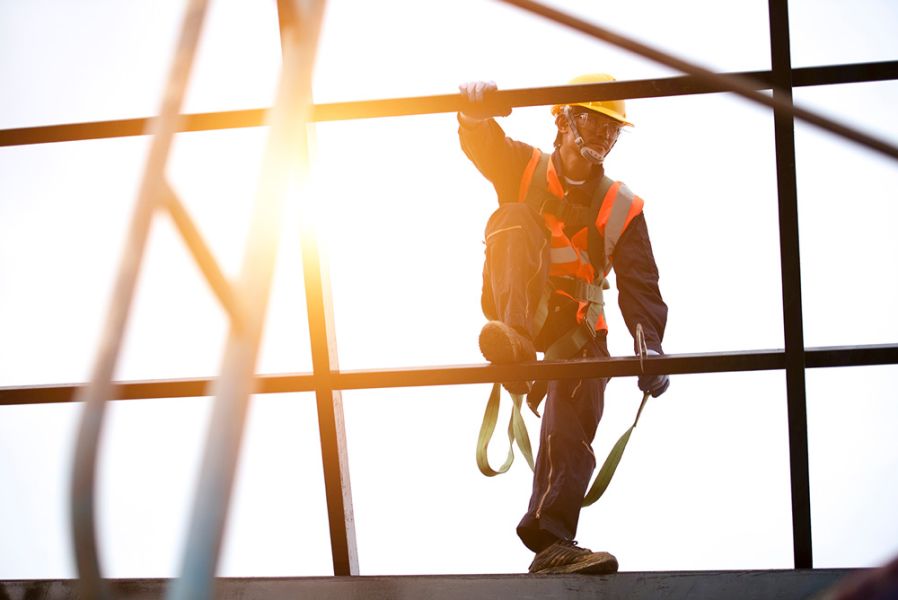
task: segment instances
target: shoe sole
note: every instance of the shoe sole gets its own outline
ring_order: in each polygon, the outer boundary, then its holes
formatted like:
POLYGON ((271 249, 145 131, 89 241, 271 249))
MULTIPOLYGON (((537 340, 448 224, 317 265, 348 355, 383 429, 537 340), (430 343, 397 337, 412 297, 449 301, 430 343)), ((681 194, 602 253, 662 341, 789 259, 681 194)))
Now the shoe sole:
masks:
MULTIPOLYGON (((482 328, 479 338, 479 345, 484 358, 492 364, 511 364, 520 362, 521 357, 517 356, 515 343, 509 336, 509 331, 504 324, 497 322, 489 322, 482 328)), ((512 394, 527 395, 530 390, 530 382, 526 381, 519 382, 508 382, 501 384, 512 394)), ((525 358, 525 360, 535 360, 535 356, 525 358)))
POLYGON ((534 572, 537 574, 612 574, 618 572, 618 560, 612 555, 605 552, 595 552, 587 558, 582 561, 570 564, 553 567, 548 567, 534 572))
POLYGON ((479 336, 479 343, 480 349, 484 357, 488 362, 496 364, 508 364, 516 362, 515 358, 515 349, 506 332, 500 324, 491 322, 484 325, 479 336))

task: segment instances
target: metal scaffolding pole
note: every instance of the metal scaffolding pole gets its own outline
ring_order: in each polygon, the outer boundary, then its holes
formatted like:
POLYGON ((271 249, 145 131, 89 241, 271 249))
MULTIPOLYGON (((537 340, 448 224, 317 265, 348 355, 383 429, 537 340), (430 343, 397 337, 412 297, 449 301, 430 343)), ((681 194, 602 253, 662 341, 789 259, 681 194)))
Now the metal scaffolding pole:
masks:
POLYGON ((322 264, 314 237, 306 236, 303 240, 302 253, 313 368, 313 377, 324 478, 334 575, 358 575, 359 571, 351 490, 342 398, 342 391, 334 385, 331 374, 339 371, 333 310, 327 268, 322 264))
POLYGON ((277 102, 269 114, 271 129, 243 268, 236 287, 228 283, 185 209, 166 180, 165 168, 175 132, 179 130, 180 112, 207 7, 206 0, 193 0, 188 7, 159 118, 153 121, 153 140, 117 279, 96 364, 90 383, 78 392, 77 400, 85 403, 76 444, 71 493, 73 540, 82 597, 108 599, 111 593, 101 574, 95 532, 94 499, 97 453, 107 401, 115 395, 112 380, 154 212, 159 208, 166 208, 206 279, 230 317, 230 333, 220 378, 215 382, 216 398, 181 577, 170 589, 172 598, 201 598, 210 596, 227 514, 248 402, 255 386, 255 369, 279 236, 281 208, 292 168, 300 165, 305 157, 306 124, 310 116, 312 71, 323 12, 323 0, 306 5, 297 0, 284 27, 285 52, 277 102))
MULTIPOLYGON (((787 406, 790 456, 792 522, 794 567, 808 569, 813 567, 805 372, 805 350, 804 346, 797 188, 795 162, 794 117, 782 108, 774 108, 774 124, 778 194, 782 299, 786 368, 787 406)), ((771 36, 771 56, 774 78, 773 97, 785 104, 792 104, 792 91, 788 5, 786 0, 769 0, 769 15, 771 36)))
POLYGON ((882 139, 872 136, 833 120, 815 111, 796 106, 791 101, 776 95, 768 96, 757 92, 757 83, 742 77, 736 77, 719 74, 605 28, 531 0, 500 0, 506 3, 513 5, 585 34, 697 78, 701 82, 735 93, 751 101, 777 110, 786 115, 794 117, 892 158, 898 160, 898 147, 882 139))
MULTIPOLYGON (((513 108, 569 103, 591 100, 634 99, 728 92, 730 88, 715 79, 685 75, 641 80, 623 80, 596 84, 568 85, 498 90, 494 96, 496 103, 513 108)), ((464 108, 463 98, 458 93, 437 95, 316 104, 312 108, 311 121, 318 122, 418 115, 456 112, 464 108)), ((126 119, 17 128, 0 130, 0 147, 135 136, 144 134, 151 118, 126 119)), ((898 80, 898 61, 875 62, 793 68, 791 72, 793 87, 799 87, 898 80)), ((178 131, 192 132, 261 126, 265 124, 267 109, 257 108, 230 111, 184 114, 178 131)), ((770 70, 744 72, 714 73, 725 81, 737 79, 757 90, 771 89, 774 76, 770 70)))
MULTIPOLYGON (((501 381, 563 379, 569 378, 638 376, 641 372, 639 359, 632 357, 613 357, 606 359, 590 359, 571 361, 543 361, 510 365, 477 364, 366 370, 333 370, 327 375, 329 388, 339 390, 474 384, 501 381)), ((782 349, 690 354, 672 354, 646 359, 645 372, 659 374, 690 374, 782 370, 786 369, 786 355, 782 349)), ((813 347, 805 349, 805 368, 826 368, 872 366, 898 364, 898 344, 813 347)), ((114 384, 114 399, 131 401, 160 398, 195 397, 204 395, 213 381, 205 378, 138 381, 119 381, 114 384)), ((73 402, 79 384, 49 384, 0 388, 0 406, 34 404, 49 404, 73 402)), ((316 390, 318 376, 309 373, 262 374, 256 377, 255 394, 311 392, 316 390)))
POLYGON ((283 201, 297 167, 305 164, 307 159, 306 130, 310 112, 312 75, 325 0, 310 1, 294 0, 287 6, 290 11, 283 29, 284 52, 277 96, 269 121, 270 128, 244 260, 236 287, 236 294, 245 312, 245 328, 239 329, 232 325, 219 377, 215 384, 215 400, 202 465, 202 469, 189 523, 188 538, 178 579, 172 584, 167 597, 179 600, 193 600, 212 597, 214 579, 224 533, 249 400, 254 391, 255 371, 280 234, 283 201))
POLYGON ((114 396, 112 381, 154 212, 161 206, 166 195, 165 167, 174 134, 177 129, 181 107, 206 11, 206 0, 190 0, 163 99, 160 117, 153 124, 153 138, 113 291, 111 303, 90 382, 79 392, 78 399, 84 405, 77 435, 71 489, 71 522, 75 557, 82 597, 105 599, 111 594, 102 576, 97 549, 94 508, 97 453, 105 414, 106 400, 114 396))

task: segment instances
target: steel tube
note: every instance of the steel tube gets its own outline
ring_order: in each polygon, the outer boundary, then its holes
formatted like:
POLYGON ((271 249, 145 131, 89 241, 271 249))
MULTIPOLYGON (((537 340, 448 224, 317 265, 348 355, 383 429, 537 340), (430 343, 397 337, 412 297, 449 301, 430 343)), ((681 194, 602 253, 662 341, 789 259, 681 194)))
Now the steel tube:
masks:
MULTIPOLYGON (((797 188, 795 162, 794 118, 785 108, 778 106, 774 108, 774 118, 779 221, 782 300, 786 369, 787 407, 788 420, 794 568, 813 568, 812 545, 805 369, 797 188)), ((783 105, 792 104, 792 92, 788 5, 786 0, 769 0, 769 13, 772 63, 774 78, 773 98, 783 105)))
POLYGON ((338 367, 337 346, 331 297, 327 271, 322 265, 314 235, 305 235, 302 246, 303 270, 314 375, 312 379, 315 393, 324 478, 334 574, 340 576, 359 574, 358 558, 342 398, 342 393, 330 375, 338 367))
POLYGON ((165 205, 171 218, 210 288, 229 315, 232 327, 241 331, 245 319, 239 306, 232 286, 225 276, 213 254, 198 228, 169 183, 165 180, 162 194, 165 205))
POLYGON ((206 0, 192 0, 188 6, 163 97, 160 118, 152 123, 153 138, 129 228, 127 239, 115 280, 111 301, 89 385, 79 389, 77 400, 84 403, 77 435, 70 492, 70 505, 73 549, 82 597, 105 599, 110 595, 108 584, 103 580, 98 556, 94 508, 97 453, 105 415, 106 400, 111 397, 113 388, 111 381, 117 361, 154 212, 162 201, 164 193, 164 172, 172 140, 174 136, 206 9, 206 0))
POLYGON ((167 598, 174 600, 195 600, 213 597, 213 585, 229 510, 232 491, 250 397, 254 390, 256 364, 265 318, 282 224, 280 220, 292 173, 301 168, 305 158, 303 150, 311 100, 311 83, 324 0, 316 0, 297 10, 298 18, 287 39, 275 106, 270 115, 270 126, 250 229, 240 274, 235 289, 246 320, 243 329, 231 328, 219 377, 215 384, 215 400, 204 451, 201 472, 190 516, 188 536, 178 578, 168 590, 167 598))
POLYGON ((513 5, 590 36, 612 44, 618 47, 695 77, 709 85, 720 86, 751 101, 780 111, 892 158, 898 159, 898 147, 878 138, 832 120, 819 113, 799 107, 775 95, 771 97, 757 92, 758 83, 741 78, 715 73, 597 25, 590 23, 571 15, 531 0, 500 0, 513 5))
MULTIPOLYGON (((726 88, 718 83, 690 75, 576 86, 556 86, 499 90, 495 97, 497 102, 508 107, 538 106, 594 99, 637 99, 726 92, 726 88)), ((440 95, 317 104, 312 107, 311 121, 320 122, 456 112, 464 107, 461 96, 457 93, 440 95)), ((151 117, 107 121, 50 125, 0 130, 0 147, 144 135, 151 117)), ((795 87, 883 81, 898 79, 898 61, 878 62, 799 68, 791 70, 795 87)), ((251 109, 182 115, 179 132, 193 132, 264 126, 267 109, 251 109)), ((751 83, 758 90, 770 89, 773 75, 770 71, 720 73, 726 78, 738 78, 751 83)))
MULTIPOLYGON (((328 387, 341 390, 475 384, 518 379, 582 378, 588 376, 618 377, 639 375, 639 361, 634 357, 600 360, 540 362, 523 365, 451 365, 439 367, 426 367, 340 371, 318 375, 304 373, 257 375, 254 394, 315 392, 318 377, 326 377, 328 387)), ((760 350, 753 351, 693 354, 674 354, 647 359, 646 365, 648 369, 673 375, 785 369, 786 361, 784 350, 760 350)), ((805 351, 806 368, 824 368, 878 366, 898 364, 898 345, 868 345, 809 348, 805 351)), ((206 377, 167 380, 114 382, 112 399, 133 400, 206 396, 213 380, 206 377)), ((76 391, 83 384, 52 384, 46 385, 0 387, 0 406, 73 402, 76 391)))

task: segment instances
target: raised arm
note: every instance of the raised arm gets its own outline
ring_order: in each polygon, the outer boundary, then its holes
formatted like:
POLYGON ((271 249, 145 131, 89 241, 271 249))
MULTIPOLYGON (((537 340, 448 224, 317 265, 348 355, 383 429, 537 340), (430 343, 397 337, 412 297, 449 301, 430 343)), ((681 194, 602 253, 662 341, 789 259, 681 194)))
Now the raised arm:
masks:
POLYGON ((490 100, 491 93, 496 91, 496 84, 492 82, 473 82, 460 85, 459 89, 467 102, 467 106, 458 116, 459 127, 458 131, 461 148, 485 178, 493 183, 500 203, 517 202, 521 175, 533 152, 532 146, 507 137, 501 127, 493 117, 510 115, 510 109, 496 108, 494 103, 490 100))

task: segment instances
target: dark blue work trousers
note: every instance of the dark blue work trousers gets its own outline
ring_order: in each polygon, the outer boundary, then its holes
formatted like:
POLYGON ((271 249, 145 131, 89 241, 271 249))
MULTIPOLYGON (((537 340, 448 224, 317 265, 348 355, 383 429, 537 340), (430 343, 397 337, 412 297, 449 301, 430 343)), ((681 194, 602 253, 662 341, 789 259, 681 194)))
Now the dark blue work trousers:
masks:
MULTIPOLYGON (((550 381, 541 424, 540 441, 529 507, 516 529, 526 547, 537 553, 558 539, 573 540, 576 534, 581 505, 597 462, 591 447, 604 406, 605 377, 595 379, 550 381)), ((532 331, 533 314, 546 287, 549 265, 548 234, 541 217, 525 204, 504 204, 491 216, 486 229, 486 251, 482 305, 487 318, 500 320, 534 340, 541 351, 576 324, 577 303, 556 294, 550 302, 548 319, 540 332, 532 331)), ((579 358, 609 357, 604 333, 600 333, 580 351, 579 358)))

